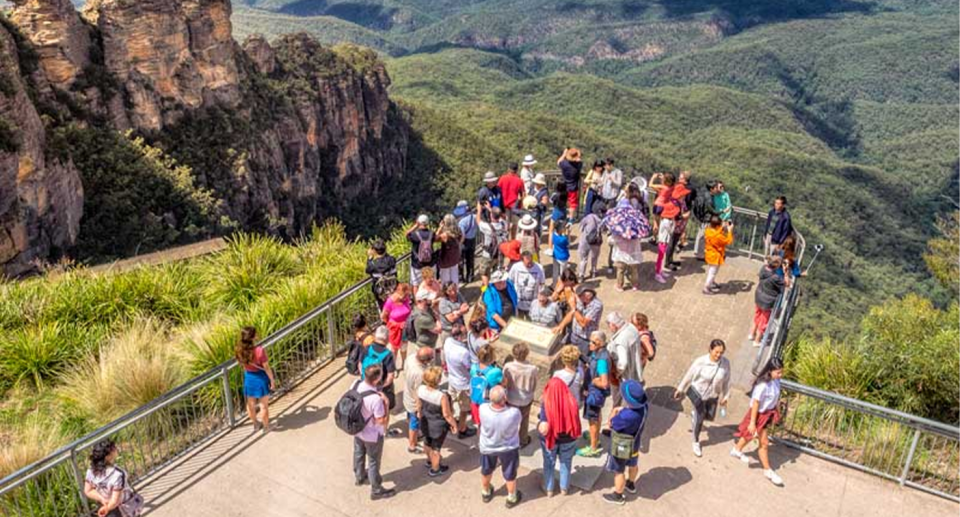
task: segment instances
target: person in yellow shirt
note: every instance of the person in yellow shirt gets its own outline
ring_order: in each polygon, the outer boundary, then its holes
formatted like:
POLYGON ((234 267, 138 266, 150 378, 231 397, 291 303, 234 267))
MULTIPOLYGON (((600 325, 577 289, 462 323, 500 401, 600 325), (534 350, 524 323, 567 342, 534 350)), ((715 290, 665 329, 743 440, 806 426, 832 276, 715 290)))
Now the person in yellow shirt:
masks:
POLYGON ((716 277, 720 267, 724 263, 726 250, 726 247, 732 243, 734 238, 732 221, 722 221, 718 215, 713 215, 710 220, 709 227, 705 232, 705 261, 708 267, 707 276, 703 291, 704 294, 714 294, 719 290, 719 286, 715 282, 716 277))

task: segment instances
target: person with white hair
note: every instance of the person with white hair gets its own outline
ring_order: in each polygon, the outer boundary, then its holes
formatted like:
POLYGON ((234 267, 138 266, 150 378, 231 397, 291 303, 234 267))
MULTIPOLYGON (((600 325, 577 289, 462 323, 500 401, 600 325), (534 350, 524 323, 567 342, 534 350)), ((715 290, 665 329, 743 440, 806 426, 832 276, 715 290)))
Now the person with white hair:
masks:
MULTIPOLYGON (((607 346, 613 366, 616 370, 616 376, 622 381, 630 379, 639 381, 642 377, 642 363, 639 355, 640 339, 639 333, 635 327, 627 322, 619 312, 615 311, 607 314, 606 321, 610 336, 607 346)), ((620 394, 614 389, 613 394, 613 404, 615 408, 620 405, 620 394)))
POLYGON ((499 464, 504 478, 508 494, 506 502, 507 508, 512 508, 521 502, 522 494, 517 488, 517 473, 520 459, 519 450, 520 445, 519 430, 522 417, 518 409, 507 404, 507 391, 502 385, 496 385, 489 390, 489 401, 480 406, 480 420, 484 423, 480 428, 479 448, 481 456, 481 464, 482 500, 489 503, 493 497, 492 476, 499 464))
POLYGON ((530 194, 535 191, 534 182, 533 182, 535 175, 532 167, 537 164, 537 161, 532 154, 527 154, 524 158, 521 164, 520 177, 523 182, 525 191, 526 193, 530 194))
POLYGON ((529 313, 532 304, 536 301, 539 292, 545 284, 545 275, 541 266, 534 261, 531 251, 521 251, 521 261, 513 265, 509 270, 508 277, 516 290, 517 296, 517 313, 526 318, 529 313))
POLYGON ((436 236, 433 231, 428 228, 429 222, 429 218, 426 214, 422 214, 417 217, 416 222, 413 226, 406 231, 405 237, 412 245, 410 263, 410 284, 416 289, 422 281, 422 268, 432 266, 436 263, 437 255, 433 248, 434 244, 437 240, 436 236))
POLYGON ((484 292, 482 297, 483 303, 486 308, 486 317, 489 327, 495 331, 500 332, 511 318, 517 314, 518 306, 518 297, 516 289, 513 283, 505 272, 498 270, 491 275, 490 284, 484 292))

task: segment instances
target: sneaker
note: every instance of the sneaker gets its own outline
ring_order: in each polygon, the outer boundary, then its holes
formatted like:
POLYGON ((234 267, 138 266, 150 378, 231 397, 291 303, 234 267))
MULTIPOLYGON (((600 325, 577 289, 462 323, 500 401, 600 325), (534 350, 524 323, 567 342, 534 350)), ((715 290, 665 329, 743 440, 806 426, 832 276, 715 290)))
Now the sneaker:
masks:
POLYGON ((702 457, 702 449, 700 443, 694 442, 692 446, 693 452, 696 457, 702 457))
POLYGON ((253 424, 253 432, 254 434, 259 431, 262 427, 262 423, 258 421, 254 421, 253 424))
POLYGON ((565 496, 569 495, 569 491, 567 490, 561 489, 560 491, 560 495, 563 496, 565 496))
POLYGON ((736 448, 732 448, 729 452, 730 456, 738 459, 742 462, 748 464, 750 463, 750 459, 746 456, 740 451, 739 452, 736 448))
POLYGON ((665 277, 661 274, 657 274, 654 278, 657 283, 663 284, 667 283, 667 281, 665 277))
POLYGON ((506 502, 506 508, 512 508, 516 506, 521 502, 522 498, 522 492, 518 490, 514 494, 508 495, 506 502))
POLYGON ((399 437, 404 435, 402 434, 404 434, 402 430, 398 428, 393 428, 388 430, 387 434, 392 437, 399 437))
POLYGON ((666 278, 669 278, 671 275, 672 274, 669 268, 668 267, 664 267, 661 271, 661 275, 666 278))
POLYGON ((444 474, 449 471, 449 466, 441 464, 438 470, 429 469, 428 474, 429 477, 438 477, 444 474))
POLYGON ((469 427, 458 433, 457 436, 458 439, 464 439, 472 437, 477 434, 477 429, 469 427))
POLYGON ((761 341, 754 341, 752 345, 755 348, 760 348, 762 345, 761 341))
POLYGON ((783 486, 784 484, 782 479, 773 469, 769 469, 764 471, 764 476, 771 481, 774 485, 779 486, 783 486))
POLYGON ((409 446, 406 451, 411 454, 415 454, 420 455, 418 454, 423 454, 423 450, 421 446, 417 445, 411 448, 409 446))
POLYGON ((624 288, 618 285, 616 287, 616 291, 620 292, 624 292, 625 290, 624 288))
POLYGON ((625 490, 630 493, 634 495, 637 491, 637 487, 634 481, 629 481, 629 480, 625 482, 625 490))
POLYGON ((711 290, 717 292, 721 290, 721 286, 718 284, 714 283, 707 287, 711 290))
POLYGON ((391 497, 396 494, 395 489, 389 488, 382 488, 371 492, 371 500, 376 500, 383 499, 391 497))
POLYGON ((492 488, 489 491, 485 492, 481 491, 482 501, 485 503, 489 503, 493 498, 494 494, 492 488))
POLYGON ((586 446, 576 451, 576 455, 581 457, 594 458, 599 457, 603 452, 599 449, 594 449, 590 446, 586 446))
POLYGON ((626 497, 622 494, 618 494, 613 492, 611 493, 605 494, 602 496, 604 500, 610 503, 618 505, 624 505, 626 501, 626 497))
POLYGON ((712 295, 716 293, 708 288, 704 288, 702 291, 702 294, 707 295, 712 295))

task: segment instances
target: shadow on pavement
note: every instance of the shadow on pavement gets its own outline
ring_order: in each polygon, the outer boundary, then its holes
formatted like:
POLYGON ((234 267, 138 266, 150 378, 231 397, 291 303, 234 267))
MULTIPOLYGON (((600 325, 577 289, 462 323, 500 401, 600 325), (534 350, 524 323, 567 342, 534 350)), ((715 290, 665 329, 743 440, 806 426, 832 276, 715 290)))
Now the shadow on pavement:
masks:
POLYGON ((638 496, 645 499, 656 500, 669 492, 677 489, 692 480, 692 473, 685 467, 655 467, 641 474, 637 482, 638 496))
POLYGON ((319 407, 311 405, 305 405, 292 412, 281 416, 276 419, 272 432, 283 432, 302 428, 323 420, 327 418, 331 411, 331 407, 319 407))

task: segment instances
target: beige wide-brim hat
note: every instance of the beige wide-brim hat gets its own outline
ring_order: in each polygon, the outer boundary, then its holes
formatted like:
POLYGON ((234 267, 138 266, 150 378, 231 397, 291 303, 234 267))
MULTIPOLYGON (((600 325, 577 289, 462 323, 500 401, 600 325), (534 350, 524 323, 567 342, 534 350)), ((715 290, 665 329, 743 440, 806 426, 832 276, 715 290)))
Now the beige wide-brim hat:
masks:
POLYGON ((498 179, 495 173, 491 171, 487 171, 484 175, 483 181, 486 183, 496 182, 499 180, 498 179))
POLYGON ((537 224, 531 215, 527 214, 522 217, 518 223, 518 227, 522 230, 531 230, 535 229, 537 224))
POLYGON ((535 157, 531 154, 525 156, 522 163, 523 166, 532 166, 538 163, 534 158, 535 157))
POLYGON ((546 185, 546 179, 543 173, 537 173, 533 179, 532 182, 537 185, 546 185))

